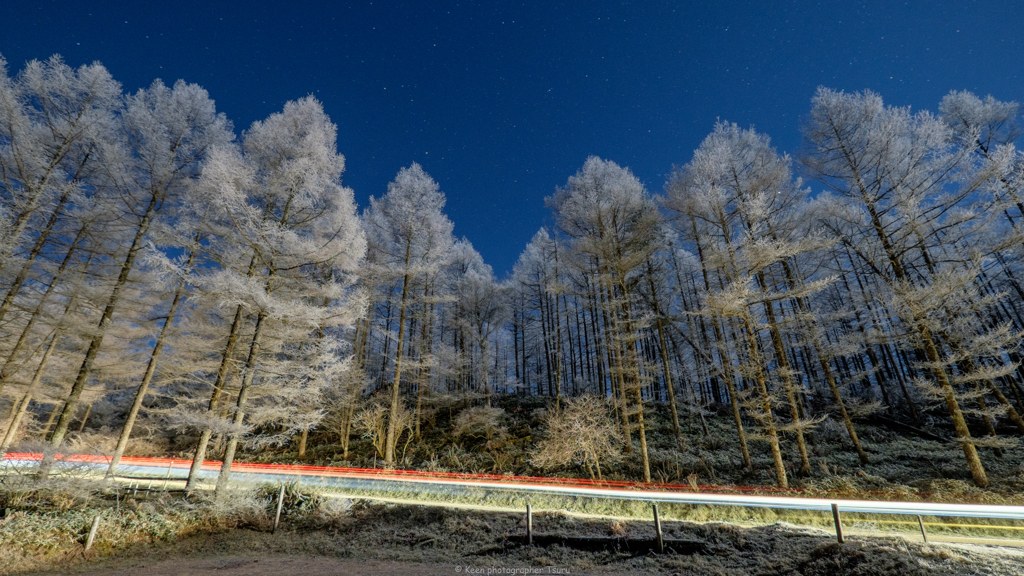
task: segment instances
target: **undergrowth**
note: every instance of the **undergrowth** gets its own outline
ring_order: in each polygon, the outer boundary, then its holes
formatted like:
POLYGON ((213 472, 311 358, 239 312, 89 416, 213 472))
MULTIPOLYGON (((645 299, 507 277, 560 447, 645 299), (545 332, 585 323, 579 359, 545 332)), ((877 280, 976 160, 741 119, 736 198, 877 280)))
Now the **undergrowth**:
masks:
MULTIPOLYGON (((1024 445, 1008 449, 999 457, 992 449, 979 448, 992 485, 984 489, 974 487, 960 447, 953 442, 944 443, 865 421, 856 422, 858 433, 870 457, 870 464, 861 464, 841 423, 827 417, 806 435, 812 468, 810 475, 799 475, 799 459, 793 437, 781 436, 792 488, 809 495, 886 500, 916 500, 1024 505, 1024 445)), ((543 416, 550 407, 544 398, 509 396, 496 398, 496 405, 504 410, 504 433, 498 438, 454 433, 464 407, 454 406, 434 412, 424 424, 421 438, 411 443, 397 468, 429 471, 538 476, 589 477, 585 467, 537 468, 530 460, 538 440, 544 437, 543 416)), ((753 470, 744 469, 732 421, 721 414, 706 416, 707 435, 697 417, 681 413, 682 449, 676 443, 667 404, 650 403, 645 412, 652 481, 664 483, 711 485, 736 485, 772 488, 776 485, 770 451, 765 440, 750 439, 753 470)), ((289 447, 243 454, 239 457, 254 462, 374 468, 385 467, 368 440, 353 438, 347 460, 330 430, 312 434, 311 447, 302 459, 289 447)), ((604 479, 634 481, 642 478, 639 444, 634 434, 634 451, 620 462, 604 466, 604 479)), ((938 418, 920 425, 928 433, 950 436, 938 418)))

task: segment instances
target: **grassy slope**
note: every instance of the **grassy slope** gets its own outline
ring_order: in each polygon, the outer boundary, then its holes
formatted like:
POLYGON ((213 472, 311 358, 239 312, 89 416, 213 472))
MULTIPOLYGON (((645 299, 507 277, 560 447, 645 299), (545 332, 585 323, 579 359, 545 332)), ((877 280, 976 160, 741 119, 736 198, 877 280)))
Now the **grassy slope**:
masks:
MULTIPOLYGON (((783 446, 790 470, 791 486, 809 491, 849 497, 1024 504, 1024 447, 1011 448, 998 458, 991 449, 979 449, 992 483, 986 490, 974 488, 961 450, 957 445, 924 439, 859 421, 858 434, 872 459, 868 465, 861 465, 841 424, 828 418, 807 435, 812 468, 810 477, 800 478, 794 472, 800 465, 794 439, 784 437, 783 446)), ((471 437, 452 438, 449 432, 460 408, 441 408, 425 423, 423 439, 411 442, 399 467, 420 470, 548 476, 586 477, 583 467, 544 470, 533 468, 528 460, 537 438, 544 432, 538 412, 547 406, 542 398, 502 397, 498 403, 506 412, 507 438, 497 441, 471 437)), ((751 474, 743 468, 734 426, 729 415, 706 415, 709 432, 705 437, 697 420, 680 415, 686 450, 677 449, 666 404, 648 405, 647 420, 652 476, 656 482, 686 483, 691 475, 699 484, 763 486, 772 488, 775 484, 767 443, 756 439, 749 442, 755 470, 751 474)), ((343 460, 336 436, 327 431, 315 434, 307 455, 300 460, 292 449, 241 455, 248 461, 366 467, 384 467, 369 441, 354 438, 349 460, 343 460)), ((634 433, 634 454, 604 473, 610 480, 636 480, 642 477, 638 441, 634 433)), ((934 419, 935 426, 923 426, 930 432, 950 438, 939 417, 934 419)), ((754 431, 753 423, 747 423, 748 434, 754 431)))

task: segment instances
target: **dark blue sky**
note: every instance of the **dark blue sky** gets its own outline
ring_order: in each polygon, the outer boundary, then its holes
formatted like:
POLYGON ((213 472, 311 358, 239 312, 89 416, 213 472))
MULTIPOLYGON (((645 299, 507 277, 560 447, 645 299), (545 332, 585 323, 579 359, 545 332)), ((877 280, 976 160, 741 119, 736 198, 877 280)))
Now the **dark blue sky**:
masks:
POLYGON ((500 276, 511 267, 531 235, 551 218, 542 202, 594 153, 631 168, 653 192, 660 192, 672 165, 686 163, 718 117, 768 133, 781 150, 796 152, 800 144, 799 123, 817 86, 880 92, 887 103, 933 109, 950 89, 967 89, 1006 100, 1024 99, 1024 1, 916 1, 608 2, 350 2, 85 2, 0 0, 0 50, 14 73, 27 61, 60 53, 71 66, 100 60, 129 92, 148 85, 156 77, 169 83, 180 78, 203 85, 239 130, 281 108, 286 101, 314 93, 339 127, 339 149, 347 158, 346 184, 354 188, 361 207, 371 194, 381 196, 398 169, 416 160, 442 185, 457 235, 468 237, 500 276))

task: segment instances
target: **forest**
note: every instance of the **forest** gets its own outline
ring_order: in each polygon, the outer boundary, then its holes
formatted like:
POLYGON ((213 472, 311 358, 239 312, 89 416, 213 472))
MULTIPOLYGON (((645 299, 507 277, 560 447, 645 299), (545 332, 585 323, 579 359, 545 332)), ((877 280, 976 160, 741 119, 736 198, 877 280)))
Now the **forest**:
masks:
POLYGON ((720 120, 690 158, 681 158, 661 190, 652 193, 628 168, 592 155, 546 199, 555 226, 537 230, 508 277, 500 280, 468 241, 454 236, 441 185, 415 163, 400 169, 384 193, 360 208, 344 183, 336 127, 313 96, 300 99, 238 133, 200 85, 159 81, 131 95, 98 63, 74 69, 55 56, 12 73, 0 58, 0 451, 59 451, 74 440, 107 435, 112 472, 126 453, 171 452, 193 459, 191 489, 203 459, 224 461, 217 491, 227 486, 232 461, 275 452, 300 461, 324 446, 333 461, 408 468, 436 458, 424 444, 429 433, 472 438, 494 471, 606 476, 617 462, 632 462, 627 480, 655 481, 658 452, 691 450, 693 429, 735 455, 736 466, 782 487, 820 469, 812 445, 823 426, 838 432, 843 448, 865 466, 877 455, 863 429, 873 417, 914 429, 930 426, 948 431, 965 479, 989 486, 992 467, 1024 432, 1022 383, 1024 158, 1014 144, 1022 132, 1018 104, 953 90, 930 112, 886 105, 879 94, 819 88, 801 125, 804 145, 794 157, 776 150, 767 135, 720 120), (538 422, 523 462, 503 457, 499 445, 516 441, 509 418, 528 408, 538 422))

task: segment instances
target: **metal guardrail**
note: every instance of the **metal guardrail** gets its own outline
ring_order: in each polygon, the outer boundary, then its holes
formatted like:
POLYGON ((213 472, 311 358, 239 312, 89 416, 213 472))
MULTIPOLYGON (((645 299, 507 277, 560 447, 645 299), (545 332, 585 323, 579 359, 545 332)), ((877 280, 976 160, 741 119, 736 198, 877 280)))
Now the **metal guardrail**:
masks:
MULTIPOLYGON (((647 484, 632 482, 605 482, 574 479, 469 474, 291 465, 241 463, 232 466, 232 475, 241 480, 295 480, 303 483, 330 486, 343 482, 352 487, 374 488, 374 484, 429 486, 450 493, 454 489, 494 489, 530 494, 545 494, 681 504, 833 512, 894 515, 914 516, 923 531, 925 524, 920 516, 978 518, 1024 521, 1024 506, 866 500, 797 496, 801 492, 757 487, 719 487, 672 484, 647 484), (724 488, 727 492, 711 491, 715 488, 724 488)), ((140 458, 122 458, 122 466, 126 471, 164 473, 164 477, 117 475, 121 478, 158 481, 185 480, 184 476, 173 476, 172 472, 187 472, 191 460, 140 458)), ((91 467, 104 467, 109 461, 102 456, 76 456, 71 461, 91 467)), ((8 454, 5 462, 27 465, 39 461, 37 454, 8 454)), ((203 469, 208 473, 219 470, 220 462, 204 462, 203 469)), ((976 528, 997 529, 1001 526, 969 525, 976 528)), ((1006 527, 1016 530, 1024 527, 1006 527)))

